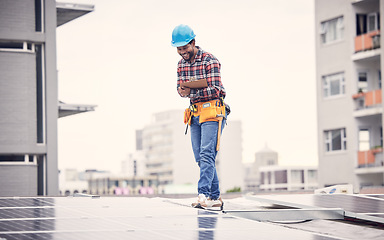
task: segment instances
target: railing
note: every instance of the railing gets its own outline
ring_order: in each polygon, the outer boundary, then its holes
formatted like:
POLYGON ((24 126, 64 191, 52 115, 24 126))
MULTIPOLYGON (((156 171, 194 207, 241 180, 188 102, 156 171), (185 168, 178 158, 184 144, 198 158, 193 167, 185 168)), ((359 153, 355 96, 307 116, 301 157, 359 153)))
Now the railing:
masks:
POLYGON ((376 30, 365 34, 360 35, 355 37, 355 52, 357 52, 374 49, 376 48, 380 48, 380 30, 376 30))
POLYGON ((358 166, 359 168, 366 167, 374 167, 381 166, 383 165, 383 161, 382 157, 383 148, 377 148, 366 151, 359 151, 358 154, 358 166))
POLYGON ((360 101, 357 107, 355 108, 358 110, 375 106, 382 103, 382 91, 381 89, 377 89, 372 91, 359 93, 353 95, 352 98, 356 100, 360 101))

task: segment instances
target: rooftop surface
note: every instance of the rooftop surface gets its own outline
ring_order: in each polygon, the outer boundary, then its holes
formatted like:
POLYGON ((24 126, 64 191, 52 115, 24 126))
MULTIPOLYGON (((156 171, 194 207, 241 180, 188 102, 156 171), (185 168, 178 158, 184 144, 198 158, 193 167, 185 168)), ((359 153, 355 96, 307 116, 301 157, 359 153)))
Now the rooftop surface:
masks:
POLYGON ((224 211, 210 211, 189 207, 196 198, 184 197, 180 198, 170 197, 100 197, 96 196, 66 197, 0 198, 0 239, 150 239, 290 239, 384 239, 384 227, 380 221, 384 216, 384 195, 369 196, 353 195, 324 195, 302 194, 300 195, 249 195, 228 197, 222 196, 225 202, 224 211), (314 199, 327 200, 327 206, 318 206, 307 199, 314 199), (360 208, 358 215, 352 216, 353 212, 350 204, 357 206, 362 204, 368 206, 360 208), (360 219, 359 215, 375 215, 375 219, 360 219), (343 216, 345 212, 350 213, 348 217, 343 216))

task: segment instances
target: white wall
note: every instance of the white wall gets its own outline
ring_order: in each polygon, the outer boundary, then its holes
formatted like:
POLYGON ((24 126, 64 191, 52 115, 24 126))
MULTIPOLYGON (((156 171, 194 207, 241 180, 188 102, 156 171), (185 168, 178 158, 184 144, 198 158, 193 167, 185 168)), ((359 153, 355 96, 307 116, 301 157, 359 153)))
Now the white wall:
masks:
POLYGON ((316 77, 317 99, 318 129, 319 172, 319 183, 320 187, 329 184, 354 183, 354 168, 356 160, 356 148, 355 144, 356 134, 353 114, 354 104, 351 95, 356 92, 356 75, 352 65, 351 57, 353 52, 354 46, 355 16, 352 9, 351 1, 347 0, 343 1, 323 0, 319 1, 315 1, 315 15, 316 63, 316 77), (323 95, 322 76, 339 72, 344 72, 346 88, 345 95, 340 96, 333 98, 324 99, 323 95), (322 44, 320 32, 321 22, 336 18, 342 16, 344 17, 344 39, 326 44, 322 44), (347 151, 329 152, 325 152, 324 135, 325 130, 339 129, 340 128, 345 128, 347 137, 347 151))

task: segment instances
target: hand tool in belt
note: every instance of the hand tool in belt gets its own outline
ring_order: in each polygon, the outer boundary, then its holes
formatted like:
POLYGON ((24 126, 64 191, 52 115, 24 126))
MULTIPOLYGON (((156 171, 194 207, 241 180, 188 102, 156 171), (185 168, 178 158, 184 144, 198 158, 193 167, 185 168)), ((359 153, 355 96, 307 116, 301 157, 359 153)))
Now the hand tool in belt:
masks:
MULTIPOLYGON (((217 142, 216 151, 219 151, 220 145, 221 131, 223 119, 225 118, 225 107, 224 110, 224 115, 222 111, 221 114, 216 115, 220 118, 218 119, 220 119, 218 123, 219 124, 218 129, 217 138, 217 142)), ((220 98, 220 101, 218 101, 220 105, 221 109, 223 109, 224 103, 223 98, 220 98)))

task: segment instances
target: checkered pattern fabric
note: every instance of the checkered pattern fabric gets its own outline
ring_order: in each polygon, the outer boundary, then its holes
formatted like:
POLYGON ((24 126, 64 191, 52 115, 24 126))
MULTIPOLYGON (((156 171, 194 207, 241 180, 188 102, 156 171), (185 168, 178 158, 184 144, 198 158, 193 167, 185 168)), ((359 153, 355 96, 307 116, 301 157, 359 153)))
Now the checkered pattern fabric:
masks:
POLYGON ((221 81, 221 76, 220 71, 221 65, 217 58, 216 58, 211 54, 203 50, 197 46, 198 50, 193 63, 186 61, 182 59, 178 62, 177 75, 177 89, 182 82, 193 81, 203 79, 207 80, 208 87, 200 89, 191 89, 190 95, 185 97, 190 97, 191 103, 204 102, 220 98, 221 97, 225 98, 226 94, 224 87, 221 81))

